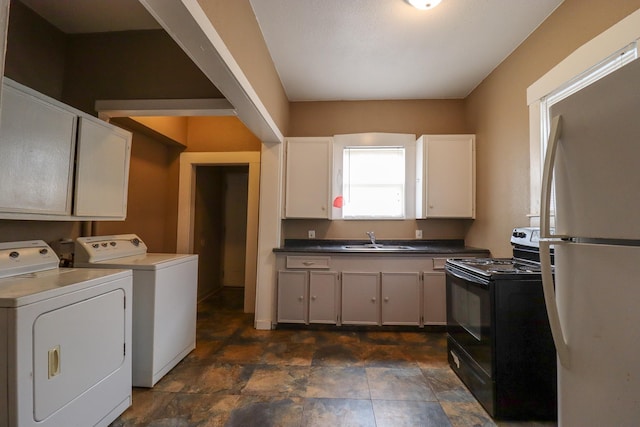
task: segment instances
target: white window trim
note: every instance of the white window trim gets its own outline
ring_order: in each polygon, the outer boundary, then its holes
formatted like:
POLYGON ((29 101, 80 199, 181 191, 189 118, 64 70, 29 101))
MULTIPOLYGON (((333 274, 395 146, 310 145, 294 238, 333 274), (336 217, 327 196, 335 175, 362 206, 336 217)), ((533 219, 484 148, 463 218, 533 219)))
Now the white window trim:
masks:
POLYGON ((541 99, 565 85, 578 76, 626 46, 640 39, 640 8, 576 50, 530 86, 527 90, 527 101, 529 108, 530 152, 530 222, 532 226, 539 226, 542 167, 541 149, 543 139, 541 121, 541 99))
POLYGON ((332 189, 332 201, 342 194, 343 148, 353 146, 376 146, 380 147, 385 146, 402 146, 405 150, 405 216, 402 218, 382 218, 378 217, 348 218, 343 218, 341 208, 334 205, 332 209, 332 219, 337 220, 398 220, 415 219, 415 205, 416 171, 415 159, 416 153, 416 134, 383 133, 361 133, 355 134, 334 135, 333 164, 332 189))

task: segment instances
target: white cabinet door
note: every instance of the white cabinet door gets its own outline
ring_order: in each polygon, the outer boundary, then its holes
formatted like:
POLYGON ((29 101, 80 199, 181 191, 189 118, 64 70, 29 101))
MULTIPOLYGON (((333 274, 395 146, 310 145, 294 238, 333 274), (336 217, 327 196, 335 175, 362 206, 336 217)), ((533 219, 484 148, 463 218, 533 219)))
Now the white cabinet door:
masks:
POLYGON ((308 277, 306 271, 278 271, 278 278, 277 303, 277 321, 280 323, 307 323, 308 277))
POLYGON ((475 135, 422 135, 417 142, 417 154, 418 170, 417 175, 419 182, 417 193, 416 218, 475 218, 475 135))
POLYGON ((446 325, 446 287, 445 272, 424 272, 424 306, 423 308, 424 312, 423 316, 425 325, 446 325))
POLYGON ((332 138, 316 138, 287 138, 286 145, 285 207, 284 212, 284 218, 318 218, 325 219, 329 218, 331 171, 331 150, 332 138))
POLYGON ((381 272, 381 279, 382 298, 381 307, 382 325, 420 325, 420 274, 417 272, 381 272))
POLYGON ((380 325, 380 303, 379 299, 380 291, 380 274, 371 272, 342 272, 342 324, 380 325))
POLYGON ((75 145, 76 114, 6 84, 3 87, 0 132, 0 211, 4 212, 58 215, 71 215, 71 202, 75 145))
POLYGON ((74 215, 83 216, 123 219, 126 217, 127 201, 127 192, 131 143, 131 133, 113 126, 108 123, 81 117, 79 123, 77 160, 75 202, 74 215))
POLYGON ((309 271, 309 323, 337 324, 337 309, 339 305, 338 297, 339 281, 337 272, 331 271, 309 271))

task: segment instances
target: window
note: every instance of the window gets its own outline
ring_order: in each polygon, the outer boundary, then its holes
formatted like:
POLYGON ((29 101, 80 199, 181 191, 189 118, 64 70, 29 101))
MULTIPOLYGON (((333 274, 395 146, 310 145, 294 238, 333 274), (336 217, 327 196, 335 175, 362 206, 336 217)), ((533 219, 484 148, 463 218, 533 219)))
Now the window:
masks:
POLYGON ((415 202, 414 198, 415 188, 415 135, 404 134, 368 133, 364 134, 336 135, 334 139, 333 216, 333 218, 349 219, 403 219, 415 217, 415 202))
MULTIPOLYGON (((553 100, 554 96, 562 96, 562 92, 566 90, 565 96, 569 96, 571 90, 579 90, 580 87, 572 85, 598 69, 597 64, 606 65, 606 58, 612 59, 617 58, 613 62, 620 62, 619 54, 629 48, 630 55, 625 54, 621 57, 628 62, 638 55, 635 46, 640 37, 640 8, 626 17, 590 41, 581 46, 527 88, 527 103, 529 107, 530 141, 530 226, 539 226, 541 180, 542 174, 542 161, 544 157, 549 130, 548 108, 554 102, 558 102, 561 98, 553 100), (628 45, 623 50, 619 50, 621 46, 628 45), (541 106, 546 102, 547 107, 541 106)), ((603 76, 596 73, 591 76, 592 81, 585 80, 585 86, 603 76)), ((606 72, 606 66, 601 70, 606 72)))
MULTIPOLYGON (((540 147, 540 158, 545 159, 547 143, 551 125, 550 109, 553 105, 595 82, 637 58, 637 50, 635 42, 618 51, 590 69, 582 73, 571 80, 540 100, 540 131, 542 136, 540 147)), ((552 215, 555 208, 555 196, 553 188, 552 190, 550 208, 552 215)))
MULTIPOLYGON (((551 118, 549 114, 550 109, 553 105, 623 66, 637 58, 637 52, 636 43, 634 42, 610 56, 600 63, 576 77, 541 99, 540 105, 541 111, 541 133, 544 137, 549 135, 551 118)), ((546 137, 542 139, 541 152, 543 159, 545 154, 547 139, 546 137)))
POLYGON ((343 152, 343 218, 385 217, 392 218, 404 218, 405 214, 405 151, 403 147, 344 147, 343 152))

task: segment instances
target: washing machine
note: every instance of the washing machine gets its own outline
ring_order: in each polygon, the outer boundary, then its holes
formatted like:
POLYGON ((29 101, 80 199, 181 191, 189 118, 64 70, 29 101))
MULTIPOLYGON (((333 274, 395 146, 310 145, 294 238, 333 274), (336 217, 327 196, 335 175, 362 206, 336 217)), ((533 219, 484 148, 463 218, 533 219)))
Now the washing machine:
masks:
POLYGON ((128 270, 115 270, 60 268, 58 256, 43 240, 0 243, 0 427, 14 427, 107 426, 132 404, 131 359, 132 317, 131 312, 132 272, 128 270))
POLYGON ((191 254, 178 254, 148 253, 146 244, 135 234, 82 237, 76 239, 74 259, 74 267, 84 267, 114 269, 131 269, 133 273, 133 340, 132 365, 133 385, 137 387, 151 387, 195 348, 197 299, 197 272, 198 256, 191 254))

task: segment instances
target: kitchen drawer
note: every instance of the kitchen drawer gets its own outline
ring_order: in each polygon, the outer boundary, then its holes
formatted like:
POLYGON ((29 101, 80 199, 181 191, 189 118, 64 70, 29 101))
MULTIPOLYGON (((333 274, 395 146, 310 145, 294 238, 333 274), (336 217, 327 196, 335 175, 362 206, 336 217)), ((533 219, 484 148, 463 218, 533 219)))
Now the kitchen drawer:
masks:
POLYGON ((286 268, 295 269, 330 269, 330 257, 326 256, 286 256, 286 268))
POLYGON ((433 270, 444 270, 445 265, 446 261, 449 258, 441 257, 435 257, 432 259, 433 265, 433 270))

